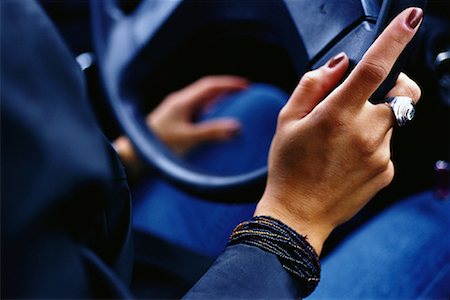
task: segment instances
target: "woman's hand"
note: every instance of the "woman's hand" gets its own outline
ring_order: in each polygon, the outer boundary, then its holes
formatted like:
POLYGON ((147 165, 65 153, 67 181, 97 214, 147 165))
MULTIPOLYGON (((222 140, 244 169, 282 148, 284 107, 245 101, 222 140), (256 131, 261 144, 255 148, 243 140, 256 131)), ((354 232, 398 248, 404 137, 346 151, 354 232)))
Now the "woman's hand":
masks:
POLYGON ((211 121, 197 123, 193 123, 194 116, 206 107, 219 97, 225 93, 245 89, 248 85, 248 81, 242 78, 233 76, 209 76, 201 79, 181 90, 173 93, 166 97, 162 103, 152 112, 147 116, 147 124, 163 142, 177 154, 183 154, 202 142, 211 141, 219 141, 228 139, 238 133, 240 129, 239 123, 233 119, 218 119, 211 121))
MULTIPOLYGON (((277 131, 270 150, 268 183, 264 194, 256 210, 254 215, 268 215, 279 219, 303 235, 307 235, 310 242, 318 254, 320 254, 323 243, 333 229, 353 216, 381 189, 393 181, 394 169, 391 159, 390 143, 394 121, 390 107, 384 104, 373 105, 367 100, 387 76, 397 58, 414 35, 422 18, 422 10, 409 8, 396 17, 370 48, 359 63, 342 84, 336 87, 343 77, 349 65, 348 58, 343 54, 338 55, 323 67, 305 74, 288 102, 279 115, 277 131)), ((420 97, 420 88, 405 75, 401 73, 395 86, 387 96, 409 96, 416 102, 420 97)))
MULTIPOLYGON (((240 130, 240 125, 235 119, 218 119, 211 121, 196 123, 193 122, 195 115, 206 107, 223 94, 244 89, 248 86, 248 81, 244 78, 233 76, 209 76, 201 79, 182 89, 167 96, 157 108, 147 116, 146 121, 148 125, 161 140, 172 150, 176 153, 181 155, 201 143, 208 141, 219 141, 228 139, 237 134, 240 130)), ((130 142, 127 137, 121 136, 114 142, 114 146, 118 151, 124 163, 131 169, 139 169, 139 159, 130 142)))

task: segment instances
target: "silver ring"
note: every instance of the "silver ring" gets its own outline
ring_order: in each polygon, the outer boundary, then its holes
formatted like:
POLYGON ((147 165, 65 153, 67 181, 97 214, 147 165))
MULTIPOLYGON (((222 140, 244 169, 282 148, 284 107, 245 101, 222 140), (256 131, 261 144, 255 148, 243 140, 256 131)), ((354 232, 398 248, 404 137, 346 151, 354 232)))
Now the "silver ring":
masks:
POLYGON ((415 108, 414 103, 410 97, 402 96, 398 96, 396 97, 390 97, 385 99, 385 103, 391 107, 394 117, 399 127, 401 127, 409 123, 413 120, 415 113, 415 108))

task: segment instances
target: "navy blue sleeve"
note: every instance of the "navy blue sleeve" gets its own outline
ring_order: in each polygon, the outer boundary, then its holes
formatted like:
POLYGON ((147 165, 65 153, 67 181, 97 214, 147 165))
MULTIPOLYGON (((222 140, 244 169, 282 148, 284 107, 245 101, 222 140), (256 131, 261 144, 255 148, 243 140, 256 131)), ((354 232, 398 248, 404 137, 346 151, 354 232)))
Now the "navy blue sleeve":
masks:
POLYGON ((0 4, 1 56, 1 89, 1 288, 1 298, 116 298, 128 296, 126 282, 131 273, 129 233, 130 206, 127 183, 119 164, 114 164, 114 156, 96 124, 94 115, 87 100, 85 83, 80 69, 53 26, 35 1, 26 0, 1 0, 0 4))
MULTIPOLYGON (((86 97, 86 89, 81 72, 52 25, 35 2, 27 0, 0 0, 1 20, 1 142, 2 146, 1 157, 1 298, 130 298, 127 281, 133 262, 130 247, 130 213, 128 189, 123 171, 96 126, 95 119, 86 97)), ((214 265, 185 297, 188 298, 216 299, 222 298, 297 298, 300 293, 294 281, 275 256, 252 246, 236 245, 227 248, 214 265)))
POLYGON ((247 245, 240 244, 238 245, 228 246, 225 251, 216 261, 203 277, 199 281, 184 297, 184 299, 289 299, 299 299, 301 294, 300 287, 286 270, 282 266, 277 257, 256 247, 247 245))

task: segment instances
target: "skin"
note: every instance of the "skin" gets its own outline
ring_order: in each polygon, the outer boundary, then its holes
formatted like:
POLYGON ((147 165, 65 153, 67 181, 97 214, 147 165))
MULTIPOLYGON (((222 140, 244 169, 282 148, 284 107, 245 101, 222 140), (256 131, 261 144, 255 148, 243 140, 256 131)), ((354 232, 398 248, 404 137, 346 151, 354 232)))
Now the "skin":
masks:
MULTIPOLYGON (((268 179, 265 192, 256 209, 255 215, 265 215, 277 218, 307 238, 316 251, 320 255, 323 243, 334 228, 351 218, 379 191, 393 181, 394 167, 391 157, 390 144, 394 122, 391 109, 385 104, 373 105, 367 100, 387 76, 396 60, 416 32, 419 26, 414 29, 408 26, 408 19, 413 8, 408 8, 395 18, 370 48, 349 76, 340 84, 349 65, 348 57, 342 52, 340 61, 332 60, 322 67, 304 75, 286 105, 279 114, 277 129, 270 151, 268 179)), ((182 154, 205 141, 229 139, 239 131, 239 124, 232 119, 219 120, 196 124, 192 123, 195 114, 209 105, 222 94, 246 88, 248 83, 245 79, 233 76, 212 76, 201 79, 185 88, 168 96, 157 109, 147 116, 147 123, 161 139, 176 153, 182 154)), ((408 96, 416 103, 422 95, 419 87, 403 73, 398 78, 396 84, 386 96, 408 96)), ((127 165, 137 164, 138 159, 127 139, 123 137, 114 142, 116 147, 127 165)))
POLYGON ((226 140, 237 134, 240 129, 240 124, 235 119, 225 118, 198 123, 193 123, 192 121, 196 113, 207 108, 213 102, 224 94, 244 89, 249 85, 246 79, 234 76, 209 76, 201 79, 181 90, 171 94, 151 113, 147 116, 147 123, 161 139, 168 146, 176 153, 181 155, 201 143, 208 141, 219 141, 226 140))
MULTIPOLYGON (((249 83, 245 78, 234 76, 208 76, 200 79, 181 90, 168 95, 154 111, 147 115, 146 123, 161 140, 173 151, 178 155, 182 155, 201 143, 212 141, 223 141, 231 138, 240 132, 240 125, 237 120, 229 118, 224 118, 198 123, 192 122, 196 114, 205 109, 224 94, 245 89, 249 83)), ((124 136, 117 138, 113 143, 122 160, 128 168, 132 176, 139 175, 141 163, 128 138, 124 136)))
MULTIPOLYGON (((335 227, 351 218, 381 189, 388 185, 394 177, 394 167, 391 158, 390 143, 394 121, 391 109, 385 104, 373 105, 367 100, 385 79, 399 55, 414 35, 418 27, 413 29, 407 25, 407 19, 413 9, 409 8, 395 18, 366 53, 360 62, 342 84, 338 85, 350 64, 346 55, 334 68, 328 64, 303 76, 287 104, 280 112, 276 134, 272 144, 269 159, 269 174, 265 192, 255 211, 255 215, 268 215, 279 219, 306 237, 319 255, 324 241, 335 227)), ((387 96, 409 96, 417 103, 421 93, 418 86, 403 73, 387 96)))

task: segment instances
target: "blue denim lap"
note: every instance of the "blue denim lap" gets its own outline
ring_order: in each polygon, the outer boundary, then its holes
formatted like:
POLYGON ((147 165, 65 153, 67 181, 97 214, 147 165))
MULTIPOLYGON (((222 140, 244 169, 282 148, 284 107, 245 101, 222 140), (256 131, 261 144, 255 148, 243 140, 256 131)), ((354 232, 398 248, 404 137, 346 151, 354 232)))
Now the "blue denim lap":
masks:
POLYGON ((404 200, 385 210, 351 235, 322 262, 322 278, 316 291, 311 295, 309 299, 368 299, 390 298, 403 299, 420 298, 447 299, 450 295, 450 201, 443 201, 434 198, 432 192, 425 192, 404 200))
MULTIPOLYGON (((153 179, 143 185, 134 195, 133 222, 134 228, 144 231, 202 254, 216 256, 222 252, 234 227, 242 221, 248 219, 252 216, 255 204, 225 204, 209 202, 181 191, 160 179, 153 179)), ((266 164, 271 141, 275 131, 278 112, 283 106, 288 98, 287 94, 275 87, 264 84, 254 84, 246 90, 228 95, 221 99, 199 117, 199 122, 224 117, 232 117, 238 119, 243 127, 240 134, 227 142, 207 144, 197 148, 186 156, 186 160, 197 167, 213 174, 227 175, 238 174, 253 170, 266 164)))

